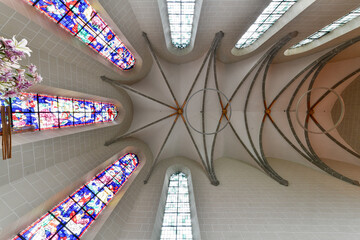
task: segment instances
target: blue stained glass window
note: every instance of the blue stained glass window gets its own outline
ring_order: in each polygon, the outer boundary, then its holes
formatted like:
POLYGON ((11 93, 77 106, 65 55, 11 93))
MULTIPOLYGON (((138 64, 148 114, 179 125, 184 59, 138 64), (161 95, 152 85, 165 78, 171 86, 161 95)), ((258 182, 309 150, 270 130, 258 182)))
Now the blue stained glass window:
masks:
POLYGON ((81 237, 90 225, 94 220, 88 213, 83 210, 80 210, 66 225, 66 226, 70 231, 76 235, 76 236, 81 237))
POLYGON ((70 198, 68 198, 65 200, 50 211, 52 215, 54 215, 58 220, 64 224, 65 224, 74 216, 75 216, 78 211, 80 211, 81 207, 72 199, 70 198))
POLYGON ((114 195, 112 191, 110 189, 105 186, 105 187, 101 189, 96 196, 103 202, 106 204, 112 199, 114 195))
POLYGON ((106 206, 99 198, 95 196, 95 197, 90 200, 84 207, 84 209, 89 215, 95 219, 97 218, 97 217, 100 213, 106 206))
POLYGON ((64 29, 73 35, 93 49, 98 52, 108 60, 123 70, 128 70, 135 66, 135 60, 134 56, 105 22, 101 17, 91 6, 87 0, 42 0, 38 1, 30 0, 25 0, 61 26, 64 29))
MULTIPOLYGON (((16 240, 21 238, 24 239, 79 239, 85 232, 115 195, 126 181, 127 178, 122 171, 117 171, 116 179, 104 169, 94 178, 56 206, 51 210, 24 230, 18 234, 20 236, 16 236, 11 240, 16 240), (105 185, 99 178, 108 184, 105 185), (115 180, 120 178, 120 181, 115 180)), ((136 155, 129 152, 107 168, 112 170, 125 168, 124 163, 135 164, 131 167, 134 171, 138 165, 139 161, 136 155)))
POLYGON ((60 240, 64 239, 69 240, 78 240, 78 238, 69 230, 65 227, 64 227, 58 231, 53 237, 52 240, 60 240))
POLYGON ((81 206, 84 206, 94 195, 94 194, 91 190, 84 186, 83 186, 72 195, 70 197, 81 206))
MULTIPOLYGON (((12 98, 8 100, 11 104, 12 120, 12 125, 14 132, 21 132, 31 130, 42 130, 91 124, 105 122, 114 121, 118 114, 116 106, 110 103, 105 103, 94 101, 61 97, 30 93, 23 93, 20 98, 12 98)), ((4 106, 4 100, 0 100, 4 106)))
POLYGON ((103 188, 105 184, 97 178, 95 178, 97 177, 93 178, 90 182, 85 185, 86 186, 95 194, 96 194, 103 188))
POLYGON ((59 230, 63 227, 63 223, 62 225, 52 214, 47 213, 19 234, 24 238, 27 239, 49 239, 59 230))

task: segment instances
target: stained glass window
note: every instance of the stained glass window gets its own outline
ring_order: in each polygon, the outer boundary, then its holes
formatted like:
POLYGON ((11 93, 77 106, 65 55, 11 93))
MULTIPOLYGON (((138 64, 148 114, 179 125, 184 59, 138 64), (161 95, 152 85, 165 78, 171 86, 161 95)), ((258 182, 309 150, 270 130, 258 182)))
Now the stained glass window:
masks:
POLYGON ((114 104, 102 102, 79 99, 75 99, 63 97, 51 96, 42 94, 24 93, 23 94, 22 98, 13 98, 9 99, 12 113, 12 127, 15 132, 20 132, 30 130, 42 130, 67 127, 106 122, 114 121, 118 114, 116 106, 114 104))
POLYGON ((168 18, 169 16, 170 32, 173 45, 178 48, 183 48, 187 47, 190 43, 192 32, 194 15, 195 7, 195 0, 167 0, 168 18))
POLYGON ((177 172, 179 173, 172 174, 169 181, 168 192, 165 206, 165 210, 161 232, 161 239, 172 239, 176 240, 181 239, 187 240, 188 239, 193 239, 192 234, 192 229, 190 207, 189 195, 188 184, 188 178, 183 172, 177 172))
POLYGON ((87 0, 25 0, 30 4, 43 13, 64 29, 92 48, 92 49, 123 70, 131 69, 135 64, 135 59, 133 55, 118 37, 94 9, 87 0))
POLYGON ((253 44, 257 40, 284 14, 298 1, 296 0, 272 0, 270 3, 263 11, 245 33, 238 41, 235 46, 237 48, 245 48, 253 44))
POLYGON ((328 25, 316 32, 289 48, 292 49, 297 48, 310 43, 326 35, 336 29, 344 25, 354 19, 360 16, 360 7, 359 7, 344 16, 340 18, 328 25))
POLYGON ((128 153, 109 166, 107 169, 117 169, 120 171, 112 172, 113 175, 108 174, 106 178, 102 177, 107 170, 103 171, 67 198, 55 206, 48 212, 12 239, 43 239, 79 239, 96 219, 102 211, 134 171, 138 165, 139 161, 136 155, 131 153, 128 153), (127 168, 131 170, 130 174, 127 175, 119 169, 124 169, 127 168), (120 184, 116 179, 116 178, 125 179, 120 184), (115 193, 114 187, 117 189, 115 193), (114 186, 108 188, 107 186, 114 186))

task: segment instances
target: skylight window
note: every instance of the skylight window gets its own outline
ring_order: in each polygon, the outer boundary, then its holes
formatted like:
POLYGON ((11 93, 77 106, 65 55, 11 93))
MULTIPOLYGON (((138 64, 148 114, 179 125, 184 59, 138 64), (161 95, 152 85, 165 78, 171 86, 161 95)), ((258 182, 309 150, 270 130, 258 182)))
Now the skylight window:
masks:
POLYGON ((235 47, 239 49, 248 47, 261 37, 261 35, 265 33, 271 26, 297 2, 297 0, 273 0, 264 10, 259 16, 256 20, 239 40, 236 44, 235 47))
POLYGON ((77 38, 115 65, 123 70, 131 69, 135 64, 135 59, 133 55, 95 10, 88 2, 87 0, 68 1, 58 0, 24 0, 26 1, 44 14, 64 29, 77 38))
POLYGON ((310 43, 326 35, 332 31, 344 25, 354 19, 360 16, 360 7, 359 7, 342 17, 332 23, 328 25, 316 32, 306 38, 290 48, 291 49, 297 48, 310 43))
POLYGON ((171 40, 173 45, 178 48, 183 48, 187 47, 190 43, 192 32, 194 16, 195 6, 195 0, 167 0, 167 5, 170 28, 171 40))

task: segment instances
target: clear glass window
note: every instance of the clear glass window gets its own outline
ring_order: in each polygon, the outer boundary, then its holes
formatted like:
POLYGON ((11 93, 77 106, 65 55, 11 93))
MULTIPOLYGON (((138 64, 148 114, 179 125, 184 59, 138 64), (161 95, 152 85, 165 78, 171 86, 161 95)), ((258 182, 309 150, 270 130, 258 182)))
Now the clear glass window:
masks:
POLYGON ((251 45, 257 40, 284 14, 298 1, 296 0, 273 0, 263 11, 256 20, 238 41, 235 46, 237 48, 245 48, 251 45))
POLYGON ((173 239, 175 240, 179 239, 188 240, 193 239, 192 234, 191 214, 190 209, 189 195, 188 184, 188 179, 186 175, 182 172, 178 172, 170 176, 168 192, 166 201, 165 210, 161 232, 161 240, 169 239, 173 239))

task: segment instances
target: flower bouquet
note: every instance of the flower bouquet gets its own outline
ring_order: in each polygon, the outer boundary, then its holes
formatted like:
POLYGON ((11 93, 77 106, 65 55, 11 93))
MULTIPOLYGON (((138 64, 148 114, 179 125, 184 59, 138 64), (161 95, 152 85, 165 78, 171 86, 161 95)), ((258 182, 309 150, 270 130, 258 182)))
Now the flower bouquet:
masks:
POLYGON ((1 106, 0 110, 1 112, 2 134, 2 147, 3 159, 11 158, 11 112, 9 104, 9 98, 16 97, 25 100, 26 96, 21 93, 33 85, 42 82, 42 77, 37 72, 36 66, 32 64, 23 66, 18 62, 26 57, 26 55, 30 56, 31 51, 27 46, 27 40, 23 39, 19 42, 15 39, 15 35, 12 39, 7 39, 0 36, 0 94, 1 106))

